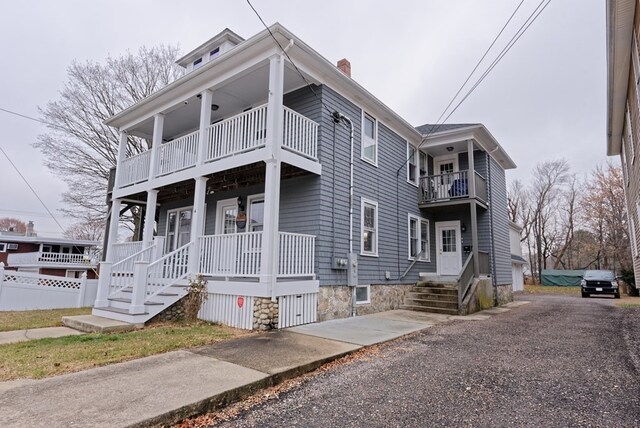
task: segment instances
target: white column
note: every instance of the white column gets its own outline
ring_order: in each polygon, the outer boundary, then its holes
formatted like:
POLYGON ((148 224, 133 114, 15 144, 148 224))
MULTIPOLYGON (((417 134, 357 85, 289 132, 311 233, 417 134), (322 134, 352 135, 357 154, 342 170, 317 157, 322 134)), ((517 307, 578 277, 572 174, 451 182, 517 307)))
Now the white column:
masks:
POLYGON ((468 162, 468 193, 470 198, 476 198, 475 190, 476 192, 475 181, 475 172, 474 153, 473 149, 474 145, 472 140, 467 140, 468 162))
POLYGON ((478 277, 479 275, 478 232, 477 227, 477 215, 475 185, 475 167, 473 147, 473 140, 467 140, 468 154, 468 177, 467 181, 469 198, 471 198, 470 209, 471 225, 472 245, 474 276, 478 277))
POLYGON ((284 60, 279 54, 270 58, 270 69, 267 114, 266 147, 270 157, 266 160, 265 187, 265 213, 263 230, 262 249, 261 280, 269 283, 272 300, 276 298, 276 288, 279 258, 279 205, 280 197, 281 147, 283 136, 283 92, 284 60))
POLYGON ((121 168, 122 163, 126 157, 126 153, 128 138, 128 134, 124 131, 120 131, 119 138, 119 144, 117 157, 116 170, 114 189, 118 189, 120 187, 121 177, 120 179, 122 173, 121 168))
POLYGON ((164 114, 156 114, 154 117, 154 124, 152 144, 151 154, 150 158, 150 162, 149 181, 155 178, 158 162, 159 152, 162 142, 163 136, 164 118, 164 114))
POLYGON ((87 281, 87 273, 86 271, 82 274, 81 278, 80 287, 78 295, 77 306, 79 308, 84 306, 84 301, 86 293, 87 281))
POLYGON ((108 299, 109 293, 110 282, 112 275, 112 267, 113 263, 109 262, 100 262, 99 274, 98 283, 97 294, 96 299, 94 303, 94 307, 97 308, 108 307, 109 305, 108 299))
POLYGON ((207 151, 207 129, 211 122, 211 117, 212 91, 206 90, 201 93, 201 100, 200 123, 199 133, 198 154, 197 164, 201 165, 204 161, 207 151))
POLYGON ((112 248, 113 244, 117 243, 118 239, 119 220, 121 207, 121 200, 117 198, 112 199, 110 220, 109 229, 109 237, 106 252, 107 253, 106 260, 112 263, 113 253, 112 248))
POLYGON ((146 295, 147 268, 150 263, 143 261, 134 261, 133 284, 131 303, 129 309, 129 313, 133 315, 138 314, 143 314, 145 310, 144 302, 146 295))
POLYGON ((145 220, 143 234, 143 246, 147 248, 152 245, 155 219, 156 209, 158 190, 154 189, 147 191, 147 200, 145 216, 145 220))
POLYGON ((206 185, 208 178, 204 177, 197 177, 195 180, 194 201, 193 206, 191 230, 191 241, 193 244, 190 249, 189 260, 189 272, 194 275, 199 273, 199 238, 202 234, 206 214, 205 211, 206 185))

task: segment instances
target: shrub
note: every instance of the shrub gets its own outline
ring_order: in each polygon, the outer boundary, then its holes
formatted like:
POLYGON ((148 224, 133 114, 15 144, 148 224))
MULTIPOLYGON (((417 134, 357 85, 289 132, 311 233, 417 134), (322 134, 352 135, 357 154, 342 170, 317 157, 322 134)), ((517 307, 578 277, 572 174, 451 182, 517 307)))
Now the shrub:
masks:
POLYGON ((197 274, 195 279, 189 277, 189 285, 187 289, 187 294, 184 298, 185 319, 188 321, 195 321, 203 302, 207 300, 208 296, 207 287, 207 281, 202 274, 197 274))

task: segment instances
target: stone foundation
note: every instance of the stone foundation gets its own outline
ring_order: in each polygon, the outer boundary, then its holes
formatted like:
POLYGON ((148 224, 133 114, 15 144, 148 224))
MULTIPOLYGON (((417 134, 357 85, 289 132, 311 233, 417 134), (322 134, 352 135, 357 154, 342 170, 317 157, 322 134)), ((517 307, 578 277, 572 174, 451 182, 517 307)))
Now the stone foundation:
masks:
MULTIPOLYGON (((404 303, 404 298, 415 284, 396 284, 392 285, 382 284, 374 284, 370 286, 370 303, 358 304, 356 308, 357 315, 363 315, 397 309, 404 303)), ((333 319, 346 318, 351 315, 351 302, 352 288, 344 285, 337 285, 335 286, 322 286, 319 288, 318 303, 318 321, 324 321, 333 319)))
POLYGON ((497 301, 498 305, 503 305, 507 303, 513 302, 513 288, 511 284, 507 285, 497 285, 497 301))
POLYGON ((185 318, 185 310, 184 303, 185 299, 183 298, 178 301, 152 318, 149 322, 154 321, 183 321, 185 318))
POLYGON ((279 306, 277 302, 273 302, 270 298, 266 298, 254 297, 253 314, 253 329, 263 331, 274 329, 278 327, 279 306))

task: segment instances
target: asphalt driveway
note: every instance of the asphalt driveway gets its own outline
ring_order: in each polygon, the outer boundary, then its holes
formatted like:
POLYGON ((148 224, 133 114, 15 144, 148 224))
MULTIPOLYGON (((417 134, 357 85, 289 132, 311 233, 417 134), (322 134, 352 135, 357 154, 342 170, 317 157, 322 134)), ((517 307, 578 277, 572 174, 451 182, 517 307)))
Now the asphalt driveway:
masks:
POLYGON ((533 303, 486 320, 440 325, 384 347, 377 354, 326 372, 307 383, 259 406, 222 426, 235 427, 405 427, 447 426, 606 427, 640 427, 640 309, 623 309, 615 307, 609 297, 585 299, 564 296, 530 295, 519 298, 533 303))

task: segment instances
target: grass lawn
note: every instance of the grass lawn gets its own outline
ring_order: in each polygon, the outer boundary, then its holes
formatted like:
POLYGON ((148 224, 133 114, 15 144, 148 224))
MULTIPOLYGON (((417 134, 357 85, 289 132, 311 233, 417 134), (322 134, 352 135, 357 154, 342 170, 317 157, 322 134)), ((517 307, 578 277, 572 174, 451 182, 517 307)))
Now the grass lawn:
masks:
POLYGON ((581 286, 552 286, 530 285, 524 285, 524 289, 526 293, 533 294, 551 294, 562 295, 581 296, 581 286))
POLYGON ((91 313, 91 308, 86 308, 77 308, 63 309, 43 310, 21 311, 14 311, 0 312, 0 332, 7 331, 39 328, 48 327, 62 326, 62 316, 86 315, 91 313))
POLYGON ((90 334, 78 336, 71 336, 0 345, 0 381, 22 378, 42 378, 77 371, 180 349, 205 345, 245 334, 243 331, 199 321, 194 323, 158 323, 140 330, 126 333, 100 334, 90 334))

